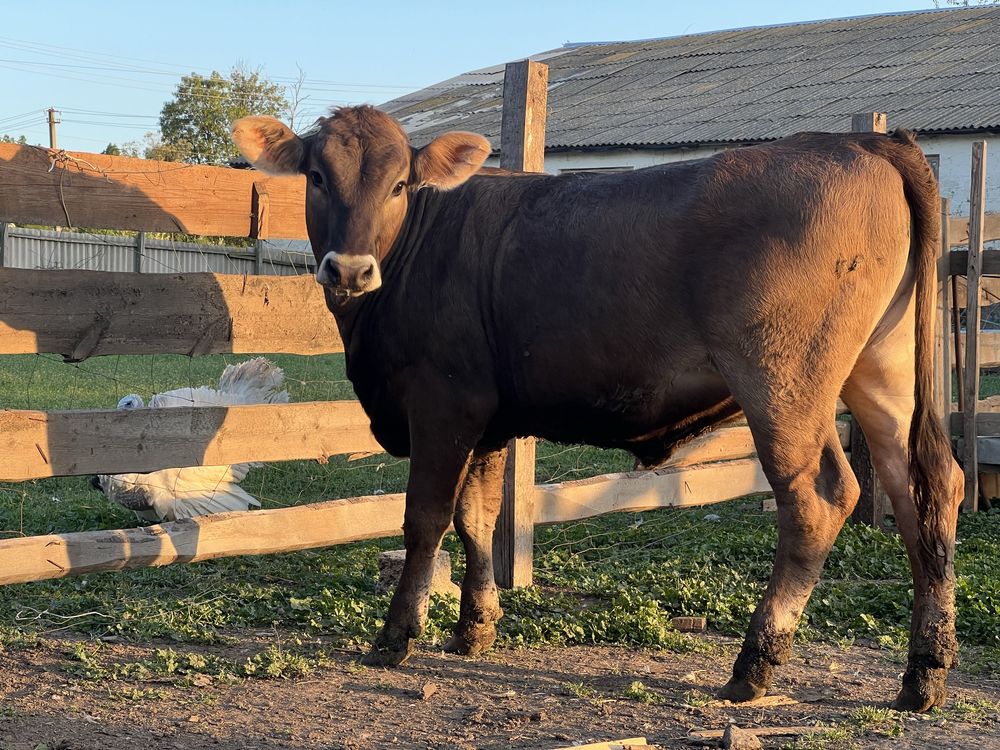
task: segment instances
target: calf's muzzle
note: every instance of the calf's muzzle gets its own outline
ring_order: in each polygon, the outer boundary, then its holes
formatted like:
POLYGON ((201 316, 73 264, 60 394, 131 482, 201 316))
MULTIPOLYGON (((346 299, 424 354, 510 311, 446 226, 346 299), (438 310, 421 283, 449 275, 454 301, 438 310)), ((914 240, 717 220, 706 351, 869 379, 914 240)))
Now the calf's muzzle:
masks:
POLYGON ((318 283, 333 290, 336 295, 354 297, 378 289, 381 285, 381 278, 379 264, 373 255, 354 255, 334 252, 330 251, 322 258, 316 272, 315 278, 318 283))

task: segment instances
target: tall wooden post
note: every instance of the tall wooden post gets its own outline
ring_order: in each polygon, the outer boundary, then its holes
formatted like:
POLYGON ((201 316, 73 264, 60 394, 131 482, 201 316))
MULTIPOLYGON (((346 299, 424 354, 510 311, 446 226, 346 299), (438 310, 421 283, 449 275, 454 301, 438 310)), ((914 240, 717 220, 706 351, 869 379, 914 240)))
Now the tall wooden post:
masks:
POLYGON ((133 272, 138 273, 142 273, 142 259, 145 254, 146 244, 146 233, 143 231, 139 231, 136 237, 136 243, 133 255, 133 272))
MULTIPOLYGON (((851 516, 851 521, 881 528, 885 527, 884 518, 889 507, 889 501, 877 478, 866 439, 855 419, 851 435, 851 464, 861 487, 861 494, 857 505, 851 516)), ((887 117, 885 113, 870 112, 852 115, 852 132, 876 132, 885 133, 887 129, 887 117)))
POLYGON ((263 269, 264 247, 269 236, 269 196, 266 188, 263 184, 254 182, 252 188, 251 209, 252 213, 250 237, 255 239, 254 273, 261 276, 263 269))
POLYGON ((973 143, 971 171, 969 245, 967 275, 966 332, 964 382, 961 387, 964 393, 963 432, 964 441, 963 466, 965 477, 965 495, 962 507, 966 510, 976 511, 978 507, 978 451, 976 421, 979 392, 980 277, 984 237, 985 201, 985 186, 987 146, 985 140, 973 143))
MULTIPOLYGON (((533 438, 512 440, 508 445, 502 504, 493 540, 494 570, 497 585, 504 588, 530 586, 532 582, 535 474, 535 443, 533 438)), ((505 71, 501 134, 500 167, 511 170, 539 172, 544 170, 544 145, 547 99, 548 65, 527 60, 507 64, 505 71)))
POLYGON ((0 219, 0 268, 5 267, 6 263, 6 246, 10 225, 6 220, 0 219))
POLYGON ((944 426, 949 439, 952 435, 951 418, 953 397, 952 364, 952 331, 950 289, 950 267, 951 249, 950 226, 950 199, 941 198, 941 258, 939 262, 939 322, 941 329, 941 343, 940 362, 941 374, 940 393, 944 426))

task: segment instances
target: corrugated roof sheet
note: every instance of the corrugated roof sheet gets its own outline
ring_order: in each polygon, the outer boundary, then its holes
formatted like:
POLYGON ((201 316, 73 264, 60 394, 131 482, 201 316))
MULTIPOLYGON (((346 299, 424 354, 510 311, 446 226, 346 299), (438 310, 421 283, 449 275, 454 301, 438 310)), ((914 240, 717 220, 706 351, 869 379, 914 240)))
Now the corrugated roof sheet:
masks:
MULTIPOLYGON (((704 143, 745 142, 780 137, 803 130, 846 130, 853 112, 888 111, 891 127, 905 127, 919 131, 960 131, 1000 129, 1000 6, 945 9, 723 31, 652 40, 572 45, 531 56, 549 64, 547 148, 666 147, 704 143)), ((499 148, 504 64, 465 73, 381 106, 398 118, 418 146, 447 130, 461 129, 484 133, 499 148)))

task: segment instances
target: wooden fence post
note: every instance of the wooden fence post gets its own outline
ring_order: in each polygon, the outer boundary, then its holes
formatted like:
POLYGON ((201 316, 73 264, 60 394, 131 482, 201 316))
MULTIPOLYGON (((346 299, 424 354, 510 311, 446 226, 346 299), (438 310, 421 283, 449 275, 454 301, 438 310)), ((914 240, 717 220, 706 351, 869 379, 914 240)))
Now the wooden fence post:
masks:
POLYGON ((260 276, 263 272, 263 264, 264 246, 269 236, 269 197, 266 186, 261 183, 254 182, 252 188, 251 210, 252 214, 250 237, 256 240, 254 257, 255 265, 254 273, 260 276))
POLYGON ((500 168, 516 171, 539 172, 544 171, 544 146, 547 106, 548 65, 527 60, 507 64, 505 71, 501 132, 500 168))
MULTIPOLYGON (((889 501, 877 478, 866 439, 855 420, 851 432, 851 464, 861 487, 861 494, 857 505, 851 516, 850 521, 880 528, 885 528, 884 518, 889 507, 889 501)), ((876 132, 885 133, 887 129, 887 117, 885 113, 869 112, 852 115, 852 132, 876 132)))
POLYGON ((142 273, 142 259, 145 254, 146 244, 146 233, 143 231, 139 231, 136 237, 136 244, 134 249, 133 266, 133 272, 138 273, 142 273))
POLYGON ((5 253, 6 255, 6 245, 10 224, 4 220, 0 220, 0 268, 4 267, 6 263, 5 253))
MULTIPOLYGON (((502 504, 494 536, 494 571, 497 585, 504 588, 530 586, 532 582, 535 474, 535 443, 533 438, 511 440, 508 445, 502 504)), ((526 60, 507 64, 505 71, 501 133, 500 167, 514 171, 543 171, 548 73, 548 65, 526 60)))
POLYGON ((939 263, 939 284, 940 306, 939 312, 941 331, 941 342, 940 363, 941 373, 940 394, 944 425, 947 435, 951 438, 952 387, 952 339, 951 302, 949 293, 950 279, 950 201, 946 198, 941 198, 941 259, 939 263))
POLYGON ((971 171, 969 241, 967 277, 965 370, 964 381, 961 387, 964 393, 963 429, 964 444, 963 457, 963 468, 965 476, 965 495, 962 507, 966 510, 974 511, 978 510, 978 452, 976 418, 979 394, 979 379, 980 285, 982 252, 984 242, 985 198, 985 182, 987 146, 986 141, 978 141, 973 144, 971 171))

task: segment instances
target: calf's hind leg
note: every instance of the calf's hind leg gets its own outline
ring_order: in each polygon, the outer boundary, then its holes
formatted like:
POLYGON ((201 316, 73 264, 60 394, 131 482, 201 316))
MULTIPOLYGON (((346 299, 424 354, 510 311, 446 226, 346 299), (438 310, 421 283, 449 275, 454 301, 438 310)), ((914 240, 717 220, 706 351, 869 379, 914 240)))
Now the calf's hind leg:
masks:
MULTIPOLYGON (((957 662, 954 601, 955 585, 953 562, 957 513, 963 494, 963 477, 957 463, 949 457, 951 495, 931 498, 926 508, 918 508, 913 495, 909 472, 908 438, 914 409, 913 338, 912 318, 907 318, 882 340, 868 346, 861 355, 844 388, 843 397, 866 435, 876 471, 891 500, 897 525, 908 555, 914 582, 914 599, 908 660, 901 690, 894 705, 897 709, 920 711, 943 705, 947 697, 945 679, 949 668, 957 662)), ((941 449, 951 451, 946 441, 941 449)))
POLYGON ((838 533, 857 501, 860 489, 841 448, 834 419, 834 402, 832 397, 819 413, 799 413, 750 411, 747 415, 763 469, 775 493, 778 519, 778 541, 774 567, 767 589, 753 616, 741 651, 733 667, 733 676, 720 692, 720 698, 736 701, 747 701, 764 695, 770 687, 774 667, 787 662, 798 622, 838 533))
POLYGON ((502 449, 475 454, 464 486, 458 500, 455 516, 455 528, 464 546, 466 554, 466 570, 462 585, 460 616, 453 636, 443 648, 448 652, 469 655, 477 655, 489 649, 497 638, 495 624, 502 616, 494 575, 493 558, 493 537, 502 499, 502 490, 507 451, 502 449))

